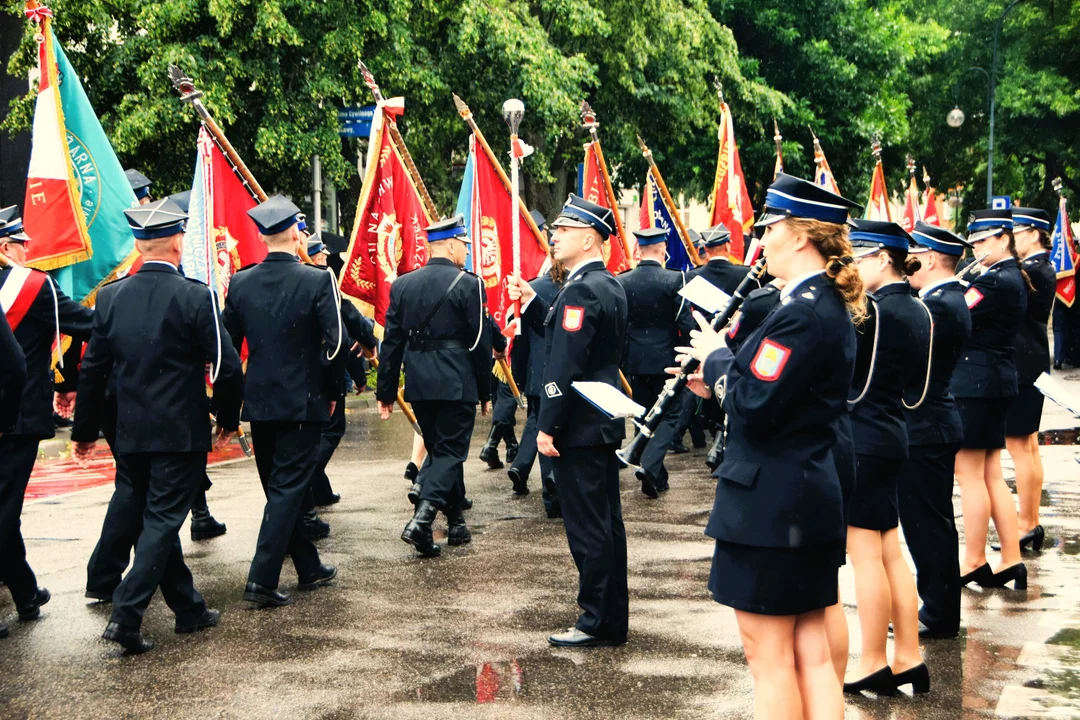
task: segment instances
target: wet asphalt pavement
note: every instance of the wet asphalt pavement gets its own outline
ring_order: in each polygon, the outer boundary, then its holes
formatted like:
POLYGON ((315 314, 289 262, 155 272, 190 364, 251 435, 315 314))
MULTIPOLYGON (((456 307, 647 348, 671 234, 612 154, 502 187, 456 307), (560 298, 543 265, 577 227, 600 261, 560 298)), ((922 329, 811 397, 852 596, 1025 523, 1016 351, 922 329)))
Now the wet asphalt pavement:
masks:
MULTIPOLYGON (((121 657, 119 647, 99 639, 111 606, 91 605, 83 597, 85 571, 112 489, 108 486, 28 503, 22 518, 30 562, 53 597, 37 623, 18 623, 8 594, 3 591, 0 612, 11 625, 11 637, 0 641, 0 718, 466 718, 751 718, 752 688, 732 612, 712 602, 706 589, 712 545, 702 533, 714 491, 700 451, 668 458, 672 490, 655 502, 643 497, 630 471, 623 472, 623 508, 628 533, 631 601, 630 640, 624 647, 574 651, 549 648, 545 637, 575 622, 576 575, 560 522, 545 518, 534 469, 531 496, 514 497, 504 471, 491 470, 474 458, 487 434, 488 420, 479 418, 465 480, 475 508, 466 515, 475 540, 434 560, 419 560, 398 537, 411 512, 402 472, 410 450, 411 430, 401 413, 380 424, 368 397, 349 400, 348 431, 328 471, 343 501, 322 513, 333 533, 319 544, 324 561, 339 566, 338 581, 278 610, 253 610, 241 598, 264 501, 252 460, 211 469, 210 508, 229 533, 209 542, 191 543, 185 527, 180 538, 199 590, 223 615, 220 627, 193 635, 173 635, 173 616, 156 595, 142 629, 159 644, 148 656, 121 657)), ((934 685, 929 696, 849 700, 846 718, 1080 717, 1080 473, 1073 445, 1045 447, 1046 483, 1043 520, 1050 548, 1028 559, 1028 591, 965 589, 961 639, 929 641, 923 647, 934 685)), ((853 660, 859 644, 851 567, 841 571, 841 593, 849 620, 853 660)), ((1047 402, 1043 428, 1073 428, 1071 416, 1047 402)), ((281 588, 294 590, 297 577, 287 560, 281 588)), ((437 538, 446 538, 443 518, 437 538)))

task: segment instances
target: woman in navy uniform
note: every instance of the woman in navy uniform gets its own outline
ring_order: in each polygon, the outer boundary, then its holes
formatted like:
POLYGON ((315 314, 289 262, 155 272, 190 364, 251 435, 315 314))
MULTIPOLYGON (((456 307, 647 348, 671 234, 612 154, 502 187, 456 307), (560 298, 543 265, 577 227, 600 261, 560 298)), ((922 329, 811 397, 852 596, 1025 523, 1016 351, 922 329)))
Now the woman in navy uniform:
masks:
POLYGON ((1017 393, 1017 376, 1014 358, 1016 337, 1021 318, 1026 310, 1028 282, 1018 263, 1013 235, 1012 212, 1007 209, 990 209, 974 212, 968 222, 969 240, 986 271, 970 284, 965 294, 972 321, 972 335, 957 365, 951 384, 964 429, 964 436, 955 463, 955 474, 960 487, 964 521, 965 555, 961 563, 962 584, 973 582, 985 587, 1002 587, 1014 580, 1016 589, 1026 589, 1027 573, 1020 556, 1017 517, 1014 502, 1001 473, 1001 450, 1005 444, 1005 428, 1008 409, 1017 393), (986 562, 986 537, 991 516, 1001 541, 1001 559, 996 571, 986 562))
POLYGON ((1051 217, 1042 209, 1017 207, 1012 210, 1017 253, 1022 257, 1021 268, 1027 273, 1031 284, 1027 296, 1027 310, 1021 319, 1016 340, 1016 362, 1018 393, 1006 419, 1006 447, 1014 462, 1019 510, 1020 550, 1024 551, 1030 545, 1033 550, 1040 551, 1046 534, 1039 522, 1039 507, 1044 476, 1037 435, 1041 419, 1044 396, 1034 385, 1035 379, 1051 368, 1047 326, 1056 293, 1056 272, 1049 258, 1051 217))
POLYGON ((842 717, 843 700, 826 633, 825 608, 837 604, 838 573, 845 537, 841 489, 833 454, 838 418, 844 413, 855 361, 856 343, 853 321, 865 317, 865 296, 852 256, 846 221, 856 204, 808 182, 781 174, 768 190, 765 213, 759 224, 766 227, 763 244, 771 275, 787 281, 778 306, 732 356, 721 336, 706 328, 693 333, 693 354, 704 362, 704 371, 689 386, 701 396, 715 395, 728 415, 729 431, 724 461, 714 474, 718 479, 715 502, 705 533, 717 540, 709 586, 715 600, 734 609, 754 682, 756 717, 842 717))
POLYGON ((844 692, 857 693, 866 690, 892 695, 899 685, 912 683, 915 692, 929 691, 929 675, 918 650, 917 594, 914 579, 900 549, 898 527, 897 478, 902 462, 908 455, 908 439, 904 415, 905 391, 913 397, 911 404, 922 404, 928 390, 931 319, 925 305, 913 298, 907 276, 921 268, 919 260, 908 255, 911 237, 896 223, 856 220, 851 236, 861 278, 870 300, 870 318, 858 335, 858 358, 851 418, 856 462, 856 481, 847 504, 847 551, 854 567, 862 645, 854 682, 844 684, 844 692), (894 660, 890 667, 886 652, 889 619, 895 628, 894 660))

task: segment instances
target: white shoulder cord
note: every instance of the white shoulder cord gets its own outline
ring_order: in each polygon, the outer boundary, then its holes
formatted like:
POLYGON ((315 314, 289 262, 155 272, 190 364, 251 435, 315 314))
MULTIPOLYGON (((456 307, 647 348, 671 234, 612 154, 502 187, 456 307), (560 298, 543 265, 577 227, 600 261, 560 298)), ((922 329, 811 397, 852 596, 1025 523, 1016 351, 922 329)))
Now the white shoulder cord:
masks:
POLYGON ((211 296, 212 316, 212 320, 215 328, 216 344, 216 365, 212 365, 209 378, 211 385, 215 384, 220 371, 222 360, 222 343, 220 329, 221 320, 217 308, 217 300, 214 288, 207 286, 211 296))
POLYGON ((54 281, 51 276, 45 275, 53 296, 54 306, 54 316, 55 338, 57 349, 57 368, 64 369, 63 358, 63 350, 61 344, 61 337, 59 319, 58 298, 54 281))
MULTIPOLYGON (((476 338, 472 346, 469 350, 471 352, 475 350, 479 343, 484 329, 484 302, 482 281, 478 275, 478 289, 480 300, 480 309, 478 331, 476 338)), ((521 322, 520 317, 517 322, 521 322)))
POLYGON ((932 359, 934 336, 933 318, 928 308, 920 298, 914 298, 919 305, 922 306, 927 315, 930 330, 929 337, 926 374, 922 394, 920 398, 915 405, 908 405, 906 401, 901 397, 903 405, 907 410, 915 410, 921 406, 927 397, 931 377, 932 359))
MULTIPOLYGON (((875 331, 869 367, 867 373, 865 385, 858 397, 853 400, 847 400, 849 406, 854 406, 863 400, 869 390, 872 380, 875 367, 878 348, 878 341, 880 336, 881 322, 881 313, 876 311, 875 331)), ((877 304, 868 294, 867 298, 876 308, 877 304)))
MULTIPOLYGON (((681 314, 684 308, 686 300, 685 296, 680 294, 680 299, 681 297, 679 308, 676 317, 678 318, 681 314)), ((682 277, 682 287, 685 288, 686 286, 686 280, 685 271, 681 269, 680 273, 682 277)))
POLYGON ((331 277, 332 293, 334 297, 338 323, 337 345, 333 354, 327 354, 327 360, 333 360, 339 352, 342 345, 343 328, 341 314, 341 297, 336 280, 330 268, 327 268, 327 274, 331 277))

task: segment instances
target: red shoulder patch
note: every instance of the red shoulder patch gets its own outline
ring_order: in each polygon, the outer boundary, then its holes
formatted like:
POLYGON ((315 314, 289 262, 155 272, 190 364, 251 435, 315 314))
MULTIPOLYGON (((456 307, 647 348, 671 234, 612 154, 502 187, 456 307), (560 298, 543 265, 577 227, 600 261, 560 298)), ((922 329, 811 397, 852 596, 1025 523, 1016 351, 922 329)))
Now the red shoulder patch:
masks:
POLYGON ((751 372, 761 381, 772 382, 779 378, 791 355, 791 349, 766 338, 759 347, 750 365, 751 372))
POLYGON ((579 306, 565 306, 562 322, 563 329, 569 332, 576 332, 582 328, 584 316, 584 308, 579 306))
POLYGON ((731 326, 727 334, 729 338, 735 338, 738 331, 739 326, 741 322, 741 316, 734 321, 731 326))
POLYGON ((972 287, 965 292, 964 296, 969 310, 975 307, 983 300, 984 296, 978 289, 972 287))

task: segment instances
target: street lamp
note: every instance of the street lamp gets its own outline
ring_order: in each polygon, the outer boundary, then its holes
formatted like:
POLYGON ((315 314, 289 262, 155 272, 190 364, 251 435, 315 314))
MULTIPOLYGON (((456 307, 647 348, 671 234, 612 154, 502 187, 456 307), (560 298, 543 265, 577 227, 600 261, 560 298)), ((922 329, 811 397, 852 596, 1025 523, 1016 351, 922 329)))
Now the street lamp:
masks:
POLYGON ((953 128, 959 128, 963 123, 965 119, 965 115, 958 105, 957 105, 947 114, 946 121, 949 126, 953 128))

